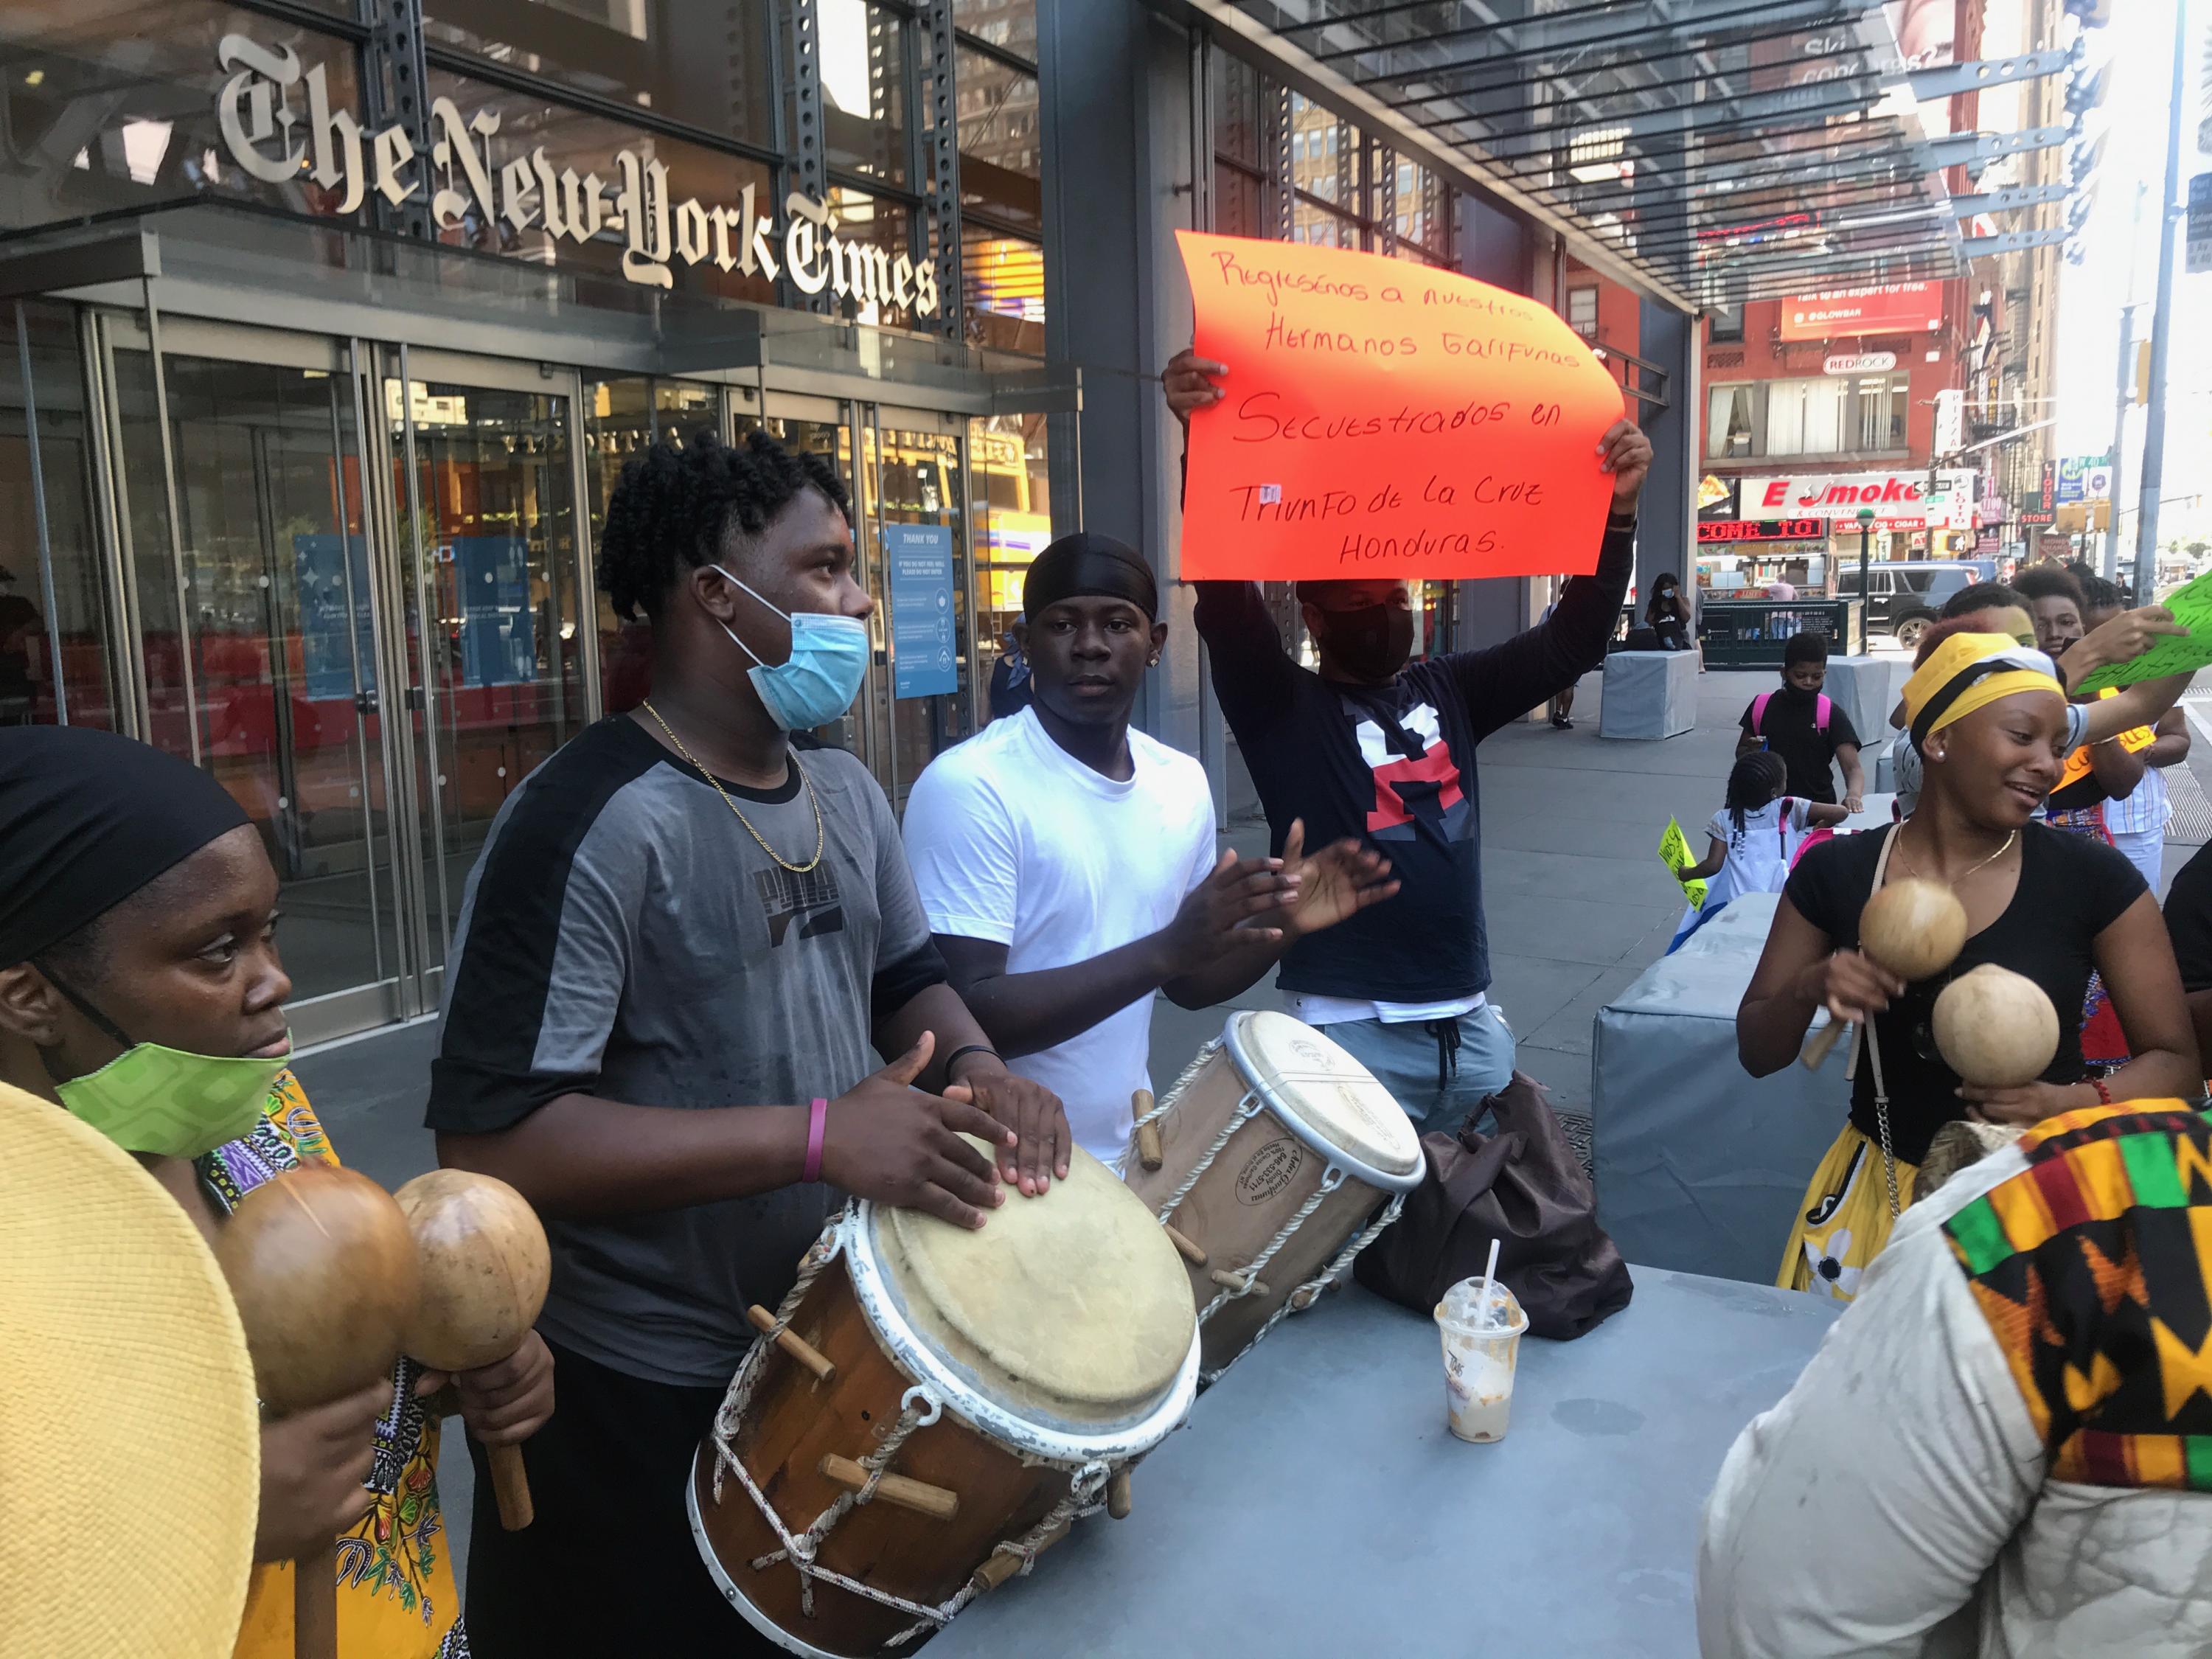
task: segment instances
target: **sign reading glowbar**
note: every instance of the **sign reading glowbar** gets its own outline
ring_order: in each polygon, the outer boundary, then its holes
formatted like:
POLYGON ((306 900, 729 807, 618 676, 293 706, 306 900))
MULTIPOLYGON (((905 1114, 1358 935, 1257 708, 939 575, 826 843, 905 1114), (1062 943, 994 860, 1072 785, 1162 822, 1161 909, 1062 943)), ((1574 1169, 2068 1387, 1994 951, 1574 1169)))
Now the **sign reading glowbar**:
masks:
POLYGON ((491 143, 502 124, 496 112, 481 109, 465 118, 449 97, 433 100, 429 123, 434 138, 424 153, 399 124, 370 134, 353 112, 331 105, 325 65, 306 66, 290 47, 268 48, 240 33, 219 40, 218 61, 232 75, 217 94, 216 112, 225 150, 247 175, 272 185, 294 181, 303 171, 334 198, 333 211, 353 214, 373 189, 394 209, 426 196, 433 222, 443 231, 460 228, 471 215, 516 233, 541 228, 551 240, 586 244, 609 232, 622 235, 621 273, 633 283, 672 288, 672 266, 710 262, 721 271, 788 278, 803 293, 894 306, 926 317, 939 312, 941 294, 933 264, 837 236, 838 216, 823 204, 796 191, 786 196, 781 235, 771 214, 757 210, 755 185, 745 185, 734 204, 704 205, 694 197, 672 203, 666 163, 630 148, 613 153, 613 185, 596 173, 556 167, 542 146, 501 161, 491 143), (294 108, 295 89, 303 86, 306 112, 294 108))

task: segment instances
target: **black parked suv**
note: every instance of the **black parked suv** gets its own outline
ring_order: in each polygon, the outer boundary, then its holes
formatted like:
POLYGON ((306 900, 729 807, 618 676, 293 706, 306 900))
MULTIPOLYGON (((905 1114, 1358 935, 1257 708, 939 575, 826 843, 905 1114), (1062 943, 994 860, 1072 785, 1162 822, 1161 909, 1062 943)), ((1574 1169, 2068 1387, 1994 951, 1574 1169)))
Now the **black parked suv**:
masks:
MULTIPOLYGON (((1870 636, 1878 632, 1891 632, 1903 649, 1914 650, 1923 630, 1939 617, 1943 605, 1953 595, 1988 577, 1978 565, 1954 561, 1887 562, 1869 564, 1866 632, 1870 636)), ((1859 566, 1856 560, 1841 560, 1836 572, 1835 597, 1846 599, 1859 597, 1859 566)))

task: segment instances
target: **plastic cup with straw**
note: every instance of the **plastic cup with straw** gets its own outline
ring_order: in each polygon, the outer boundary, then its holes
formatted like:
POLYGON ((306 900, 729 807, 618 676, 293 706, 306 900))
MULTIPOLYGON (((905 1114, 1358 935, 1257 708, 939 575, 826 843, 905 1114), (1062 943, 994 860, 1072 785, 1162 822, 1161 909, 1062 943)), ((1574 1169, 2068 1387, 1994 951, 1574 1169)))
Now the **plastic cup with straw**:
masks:
POLYGON ((1484 1274, 1453 1285, 1434 1310, 1443 1343, 1449 1426, 1455 1437, 1482 1443, 1501 1439, 1506 1431, 1517 1363, 1518 1341, 1527 1328, 1527 1317, 1510 1290, 1496 1282, 1500 1240, 1492 1238, 1484 1274))

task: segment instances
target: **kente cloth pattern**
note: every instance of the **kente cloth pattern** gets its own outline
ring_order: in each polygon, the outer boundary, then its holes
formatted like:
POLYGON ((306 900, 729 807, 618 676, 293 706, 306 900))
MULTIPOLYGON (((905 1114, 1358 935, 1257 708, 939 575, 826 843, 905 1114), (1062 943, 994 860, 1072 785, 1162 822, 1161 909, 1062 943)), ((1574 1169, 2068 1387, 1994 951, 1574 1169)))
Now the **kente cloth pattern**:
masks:
MULTIPOLYGON (((1821 1294, 1846 1304, 1854 1299, 1864 1272, 1887 1243, 1895 1220, 1889 1211, 1888 1188, 1880 1145, 1847 1122, 1813 1174, 1775 1280, 1778 1287, 1821 1294)), ((1896 1170, 1900 1208, 1912 1202, 1917 1166, 1899 1160, 1896 1170)))
MULTIPOLYGON (((392 1403, 374 1425, 375 1456, 368 1486, 377 1496, 362 1520, 337 1540, 338 1643, 345 1659, 467 1659, 468 1646, 435 1480, 441 1425, 426 1415, 414 1391, 422 1367, 404 1357, 393 1370, 392 1403)), ((340 1163, 296 1078, 287 1069, 272 1085, 262 1120, 247 1135, 216 1149, 196 1163, 204 1185, 226 1217, 252 1189, 304 1163, 340 1163)), ((291 1563, 255 1567, 235 1659, 290 1659, 293 1650, 291 1563)))
POLYGON ((2049 1452, 2049 1479, 2112 1487, 2164 1487, 2212 1492, 2212 1124, 2193 1111, 2133 1103, 2074 1111, 2047 1120, 2021 1139, 2028 1168, 1960 1210, 1944 1227, 1949 1243, 2049 1452))

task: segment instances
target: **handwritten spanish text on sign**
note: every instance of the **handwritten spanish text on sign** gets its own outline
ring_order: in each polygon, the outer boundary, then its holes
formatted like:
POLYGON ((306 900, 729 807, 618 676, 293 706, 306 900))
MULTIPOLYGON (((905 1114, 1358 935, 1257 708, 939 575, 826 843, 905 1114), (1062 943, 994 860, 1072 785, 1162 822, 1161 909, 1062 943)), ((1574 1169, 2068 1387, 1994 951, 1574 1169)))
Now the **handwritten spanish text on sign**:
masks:
POLYGON ((1624 413, 1620 388, 1589 347, 1553 313, 1533 300, 1459 276, 1377 256, 1296 244, 1178 232, 1196 308, 1196 354, 1227 365, 1223 400, 1192 416, 1181 566, 1183 579, 1451 578, 1592 571, 1611 495, 1612 477, 1599 467, 1599 438, 1624 413))

